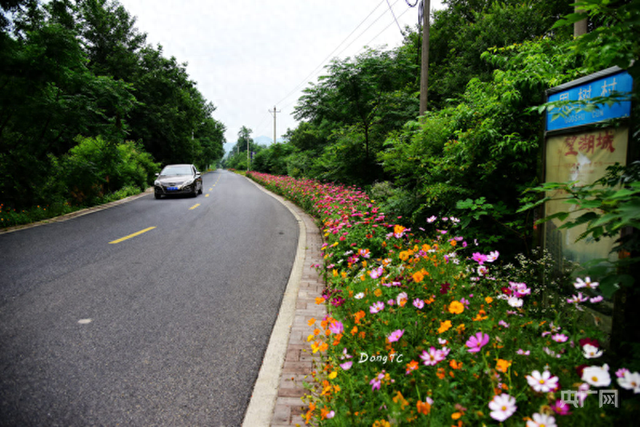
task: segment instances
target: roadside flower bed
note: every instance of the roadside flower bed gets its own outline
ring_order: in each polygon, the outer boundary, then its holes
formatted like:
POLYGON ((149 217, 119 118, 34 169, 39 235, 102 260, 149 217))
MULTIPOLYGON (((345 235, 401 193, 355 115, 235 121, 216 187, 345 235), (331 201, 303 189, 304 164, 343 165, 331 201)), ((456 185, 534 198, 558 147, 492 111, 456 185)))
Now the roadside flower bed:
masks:
POLYGON ((541 317, 539 309, 534 316, 530 309, 542 303, 527 284, 500 273, 498 251, 485 254, 475 251, 474 239, 456 228, 458 219, 430 217, 424 227, 434 238, 420 241, 410 230, 392 222, 360 189, 250 172, 248 176, 269 189, 297 203, 320 221, 325 238, 323 271, 327 287, 317 303, 327 305, 329 315, 322 319, 308 319, 315 330, 308 338, 311 353, 322 353, 323 364, 313 373, 306 401, 309 407, 304 420, 315 425, 403 425, 460 426, 465 425, 544 426, 621 425, 637 416, 640 375, 610 359, 602 345, 606 336, 579 320, 582 307, 597 304, 603 299, 597 293, 598 284, 585 277, 575 280, 575 293, 566 302, 566 309, 553 311, 549 318, 541 317))

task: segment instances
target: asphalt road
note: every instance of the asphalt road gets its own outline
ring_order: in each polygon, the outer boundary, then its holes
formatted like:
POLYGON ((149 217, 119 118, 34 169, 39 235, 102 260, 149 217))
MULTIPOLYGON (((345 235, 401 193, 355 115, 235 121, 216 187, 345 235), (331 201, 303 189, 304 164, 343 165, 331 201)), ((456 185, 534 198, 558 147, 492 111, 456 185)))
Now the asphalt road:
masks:
POLYGON ((155 200, 152 195, 112 208, 66 221, 0 235, 0 425, 23 426, 236 426, 241 425, 294 260, 298 236, 298 222, 286 208, 244 178, 223 170, 205 175, 203 196, 155 200), (147 229, 144 233, 116 243, 109 243, 147 229))

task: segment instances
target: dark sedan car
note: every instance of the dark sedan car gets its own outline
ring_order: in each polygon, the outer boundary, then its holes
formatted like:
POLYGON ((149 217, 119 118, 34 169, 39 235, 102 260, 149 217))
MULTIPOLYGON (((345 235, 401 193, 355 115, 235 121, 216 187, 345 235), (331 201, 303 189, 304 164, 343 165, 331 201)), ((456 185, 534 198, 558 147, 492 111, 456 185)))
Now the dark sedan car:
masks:
POLYGON ((155 198, 158 199, 164 196, 184 194, 188 194, 194 197, 203 193, 203 183, 201 175, 197 170, 195 166, 191 164, 177 164, 175 165, 168 165, 158 174, 156 174, 157 178, 154 184, 155 190, 155 198))

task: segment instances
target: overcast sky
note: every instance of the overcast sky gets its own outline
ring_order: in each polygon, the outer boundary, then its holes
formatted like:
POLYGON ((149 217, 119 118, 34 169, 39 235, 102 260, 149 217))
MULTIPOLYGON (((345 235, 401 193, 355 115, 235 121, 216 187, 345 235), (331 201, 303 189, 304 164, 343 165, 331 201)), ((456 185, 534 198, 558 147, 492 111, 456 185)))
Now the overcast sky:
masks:
MULTIPOLYGON (((153 45, 162 44, 165 57, 175 56, 179 63, 188 62, 187 72, 205 98, 216 106, 213 116, 227 127, 226 140, 234 143, 242 125, 253 130, 252 137, 267 136, 273 139, 273 115, 268 112, 275 107, 279 110, 276 129, 278 138, 289 129, 298 126, 292 114, 302 90, 324 72, 323 67, 334 57, 343 58, 356 55, 367 45, 374 47, 385 45, 391 48, 401 44, 402 36, 390 9, 389 4, 401 28, 416 26, 418 19, 418 8, 409 7, 415 0, 201 0, 118 0, 135 17, 138 30, 147 34, 147 41, 153 45)), ((431 10, 443 8, 441 0, 431 0, 431 10)))

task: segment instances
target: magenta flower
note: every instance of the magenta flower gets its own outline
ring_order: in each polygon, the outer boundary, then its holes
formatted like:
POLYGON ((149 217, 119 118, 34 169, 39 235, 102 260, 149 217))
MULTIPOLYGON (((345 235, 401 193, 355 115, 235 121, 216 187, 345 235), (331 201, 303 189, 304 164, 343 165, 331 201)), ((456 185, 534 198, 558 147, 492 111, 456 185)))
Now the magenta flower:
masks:
POLYGON ((404 330, 400 330, 400 329, 393 332, 387 337, 390 343, 391 342, 397 342, 402 336, 404 332, 404 330))
POLYGON ((551 405, 551 408, 556 414, 565 416, 566 415, 571 415, 570 408, 569 404, 560 399, 555 402, 555 403, 551 405))
POLYGON ((370 313, 374 314, 379 312, 384 309, 384 303, 380 301, 379 301, 370 306, 370 313))
POLYGON ((487 260, 487 256, 479 253, 473 253, 471 258, 472 260, 477 262, 481 265, 487 260))
POLYGON ((469 348, 468 352, 479 352, 483 346, 484 346, 490 341, 490 336, 481 332, 478 332, 467 341, 465 345, 469 348))

